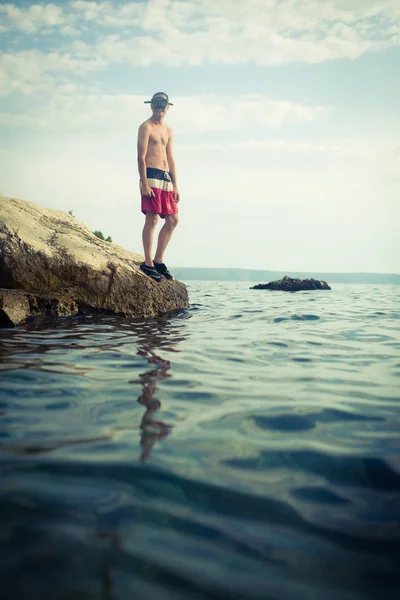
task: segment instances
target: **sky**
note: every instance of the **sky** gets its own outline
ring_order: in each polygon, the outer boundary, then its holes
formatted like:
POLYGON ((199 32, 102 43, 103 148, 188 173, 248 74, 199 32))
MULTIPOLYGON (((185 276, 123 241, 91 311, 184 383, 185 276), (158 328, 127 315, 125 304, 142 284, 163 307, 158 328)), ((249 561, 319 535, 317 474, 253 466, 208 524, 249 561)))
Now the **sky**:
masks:
POLYGON ((136 148, 138 126, 152 114, 146 101, 157 91, 165 91, 173 102, 165 121, 174 130, 174 149, 180 193, 180 220, 164 259, 168 265, 187 267, 230 267, 293 271, 400 273, 400 0, 154 0, 127 2, 74 2, 35 3, 24 1, 0 4, 0 193, 59 210, 73 210, 76 218, 129 250, 142 254, 141 235, 144 218, 140 210, 136 148))

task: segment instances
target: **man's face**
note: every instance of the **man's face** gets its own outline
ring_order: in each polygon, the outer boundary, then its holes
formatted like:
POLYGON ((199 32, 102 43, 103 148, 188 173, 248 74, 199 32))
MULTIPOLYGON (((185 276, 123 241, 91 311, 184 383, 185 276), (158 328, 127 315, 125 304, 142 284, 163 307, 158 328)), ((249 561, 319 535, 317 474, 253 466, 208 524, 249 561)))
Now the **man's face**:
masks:
POLYGON ((168 111, 169 107, 167 98, 163 95, 159 95, 154 97, 151 102, 151 107, 154 114, 164 114, 168 111))

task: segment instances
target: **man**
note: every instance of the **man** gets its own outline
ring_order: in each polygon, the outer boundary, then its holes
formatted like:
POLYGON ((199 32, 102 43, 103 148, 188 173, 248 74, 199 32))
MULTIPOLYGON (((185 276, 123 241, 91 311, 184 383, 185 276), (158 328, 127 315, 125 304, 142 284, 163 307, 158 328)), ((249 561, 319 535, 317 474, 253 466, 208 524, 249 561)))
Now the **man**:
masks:
POLYGON ((163 276, 168 279, 174 279, 164 262, 164 254, 173 232, 178 222, 178 212, 179 192, 177 184, 176 168, 172 150, 173 132, 163 121, 171 105, 168 95, 162 92, 156 92, 150 101, 145 102, 151 104, 152 116, 141 125, 138 132, 138 166, 140 178, 141 201, 142 211, 145 215, 145 222, 142 235, 145 260, 140 266, 141 270, 147 275, 156 281, 161 281, 163 276), (156 252, 153 261, 152 252, 154 233, 159 216, 166 220, 159 233, 156 252))

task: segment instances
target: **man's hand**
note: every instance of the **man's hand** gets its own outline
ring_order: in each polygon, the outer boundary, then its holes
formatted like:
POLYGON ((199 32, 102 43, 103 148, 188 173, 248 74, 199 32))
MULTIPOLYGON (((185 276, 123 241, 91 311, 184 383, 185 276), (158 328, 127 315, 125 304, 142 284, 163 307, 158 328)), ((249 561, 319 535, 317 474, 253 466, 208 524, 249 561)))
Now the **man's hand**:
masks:
POLYGON ((174 193, 174 197, 176 202, 178 203, 180 200, 180 194, 177 186, 174 185, 173 187, 174 193))
POLYGON ((148 197, 155 197, 155 193, 154 192, 150 187, 149 185, 142 185, 142 195, 148 197))

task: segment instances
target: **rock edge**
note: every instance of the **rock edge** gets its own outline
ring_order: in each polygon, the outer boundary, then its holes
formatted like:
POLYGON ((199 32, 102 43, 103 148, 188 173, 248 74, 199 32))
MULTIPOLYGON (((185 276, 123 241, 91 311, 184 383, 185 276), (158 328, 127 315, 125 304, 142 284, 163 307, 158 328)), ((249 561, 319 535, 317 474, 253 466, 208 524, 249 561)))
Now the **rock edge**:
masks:
POLYGON ((139 265, 144 260, 142 256, 125 250, 116 244, 100 240, 84 225, 66 212, 47 209, 28 201, 0 196, 0 327, 10 327, 20 324, 29 316, 69 316, 81 313, 95 313, 112 314, 137 319, 152 318, 187 308, 189 304, 187 290, 184 284, 176 280, 156 282, 141 272, 139 265))

